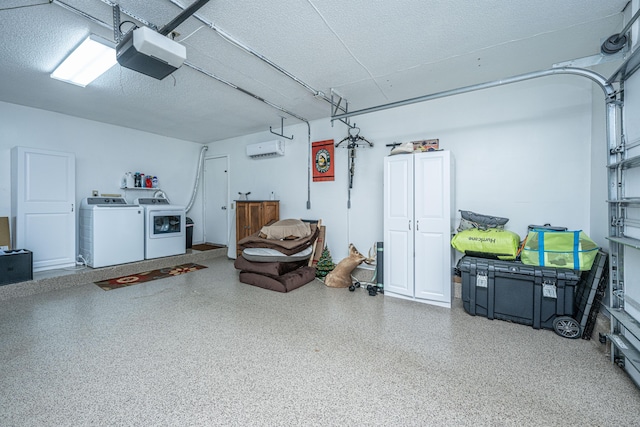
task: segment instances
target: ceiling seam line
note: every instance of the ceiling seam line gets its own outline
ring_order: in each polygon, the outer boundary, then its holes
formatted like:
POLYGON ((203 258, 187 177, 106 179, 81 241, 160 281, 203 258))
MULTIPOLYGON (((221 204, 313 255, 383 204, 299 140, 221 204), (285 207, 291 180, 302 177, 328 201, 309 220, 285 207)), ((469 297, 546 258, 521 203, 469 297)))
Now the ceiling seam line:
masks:
POLYGON ((113 25, 107 23, 83 11, 60 0, 53 0, 53 4, 55 4, 67 10, 77 14, 82 17, 90 21, 109 29, 113 31, 113 25))
POLYGON ((378 83, 376 77, 374 77, 370 70, 363 64, 351 50, 344 41, 329 24, 328 22, 313 3, 311 0, 306 0, 316 12, 320 19, 324 22, 326 26, 334 35, 336 37, 351 56, 366 72, 369 75, 380 92, 385 99, 389 99, 386 94, 378 83))
POLYGON ((587 24, 591 24, 598 21, 621 14, 619 13, 603 17, 601 19, 578 23, 568 27, 562 28, 558 30, 547 31, 534 34, 527 37, 516 38, 508 41, 493 44, 488 46, 484 46, 478 49, 473 50, 456 55, 450 56, 437 61, 424 63, 416 66, 412 67, 413 68, 420 66, 435 64, 452 59, 465 56, 466 55, 470 55, 487 50, 492 48, 506 45, 511 43, 524 41, 533 39, 534 38, 545 35, 552 35, 561 31, 587 24))
MULTIPOLYGON (((209 72, 185 60, 184 64, 190 68, 200 72, 210 77, 260 101, 271 107, 289 115, 301 121, 308 123, 308 120, 280 106, 236 85, 209 72)), ((65 3, 60 0, 53 0, 54 3, 95 23, 112 30, 113 26, 87 13, 65 3)), ((127 13, 121 10, 122 12, 127 15, 127 13)))
MULTIPOLYGON (((531 39, 538 36, 552 34, 559 31, 546 31, 548 32, 543 32, 530 36, 499 43, 473 50, 456 55, 449 56, 435 61, 421 63, 408 68, 396 69, 393 73, 389 73, 377 76, 372 76, 373 80, 379 79, 383 79, 395 73, 408 71, 417 68, 427 66, 432 66, 452 59, 461 58, 468 55, 472 55, 481 53, 489 49, 509 44, 510 43, 531 39)), ((573 27, 598 21, 601 19, 579 23, 567 28, 573 27)), ((353 83, 357 83, 367 81, 363 79, 350 82, 353 83)), ((603 19, 619 15, 618 14, 606 15, 603 19)))
POLYGON ((231 82, 205 70, 202 68, 188 61, 185 61, 184 64, 190 68, 218 81, 249 96, 270 106, 299 120, 304 122, 308 122, 308 120, 286 109, 251 92, 236 85, 231 82))
MULTIPOLYGON (((305 88, 308 91, 315 97, 323 100, 331 104, 331 99, 321 91, 316 89, 304 81, 274 62, 224 31, 209 20, 196 13, 193 16, 215 32, 226 41, 252 55, 259 59, 305 88)), ((176 0, 168 0, 173 4, 182 9, 186 8, 176 0)))
MULTIPOLYGON (((402 72, 425 66, 430 66, 444 62, 452 59, 461 58, 468 55, 478 54, 493 48, 506 45, 510 43, 529 40, 542 35, 550 35, 558 32, 559 30, 541 32, 531 36, 514 39, 504 42, 482 47, 477 49, 461 53, 457 55, 448 56, 435 61, 421 63, 407 68, 397 69, 393 72, 402 72)), ((595 20, 593 21, 584 22, 562 29, 562 30, 573 27, 598 21, 600 20, 595 20)), ((378 76, 374 76, 373 79, 384 78, 391 74, 385 74, 378 76)), ((609 15, 603 18, 609 18, 618 14, 612 14, 614 15, 609 15)), ((360 82, 364 80, 358 80, 354 82, 360 82)))

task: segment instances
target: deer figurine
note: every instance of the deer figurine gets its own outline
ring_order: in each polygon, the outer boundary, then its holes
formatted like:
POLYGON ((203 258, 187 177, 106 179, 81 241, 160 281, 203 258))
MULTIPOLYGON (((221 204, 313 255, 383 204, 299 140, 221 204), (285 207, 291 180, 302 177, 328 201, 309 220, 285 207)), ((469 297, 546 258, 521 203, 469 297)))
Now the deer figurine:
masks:
POLYGON ((351 273, 357 266, 364 262, 368 264, 372 263, 374 259, 370 256, 366 257, 360 253, 353 244, 349 244, 349 256, 340 261, 334 269, 325 278, 325 285, 330 287, 341 288, 347 288, 352 285, 351 273))

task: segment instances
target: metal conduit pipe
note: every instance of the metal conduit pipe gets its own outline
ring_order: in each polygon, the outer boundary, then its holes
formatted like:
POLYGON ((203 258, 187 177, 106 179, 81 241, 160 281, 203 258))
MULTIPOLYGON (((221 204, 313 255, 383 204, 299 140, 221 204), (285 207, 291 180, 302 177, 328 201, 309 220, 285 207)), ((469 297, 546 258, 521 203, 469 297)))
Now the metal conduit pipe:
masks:
POLYGON ((311 209, 311 194, 310 190, 311 186, 311 130, 309 121, 304 118, 299 116, 256 95, 244 89, 238 87, 232 83, 213 74, 187 61, 183 64, 212 78, 260 101, 306 123, 308 128, 308 152, 309 150, 308 159, 308 183, 307 187, 308 199, 306 205, 307 209, 311 209))
MULTIPOLYGON (((231 87, 264 103, 272 107, 301 121, 307 122, 306 119, 253 93, 215 75, 185 60, 184 65, 185 65, 231 87)), ((53 3, 58 5, 91 21, 101 26, 109 29, 113 29, 113 26, 66 3, 60 0, 53 0, 53 3)), ((121 9, 121 12, 141 22, 139 18, 130 15, 121 9)), ((100 0, 107 4, 112 4, 112 2, 105 0, 100 0)), ((155 29, 156 25, 149 24, 155 29)))
MULTIPOLYGON (((238 40, 218 27, 212 22, 203 17, 198 14, 193 14, 192 16, 217 33, 224 39, 259 59, 278 71, 291 79, 309 91, 315 97, 320 98, 327 102, 331 103, 331 99, 322 92, 314 88, 291 73, 247 45, 238 40)), ((184 10, 186 8, 176 0, 169 0, 171 3, 184 10)))
POLYGON ((310 193, 311 185, 311 130, 309 121, 304 118, 299 116, 252 93, 244 89, 238 87, 232 83, 200 68, 185 60, 184 65, 185 65, 231 87, 264 103, 306 123, 308 128, 308 163, 308 180, 307 189, 308 197, 306 205, 307 209, 311 209, 311 191, 310 193))
POLYGON ((312 156, 311 133, 310 123, 307 120, 306 122, 308 129, 308 180, 307 189, 308 197, 306 205, 306 209, 311 209, 311 179, 312 171, 311 173, 312 165, 311 155, 312 156))
POLYGON ((338 120, 388 109, 441 98, 470 92, 509 84, 551 75, 564 74, 576 75, 588 78, 595 82, 603 91, 607 100, 611 99, 615 97, 615 91, 612 85, 601 75, 592 71, 585 69, 569 67, 556 68, 529 73, 519 75, 495 81, 478 84, 454 89, 399 101, 345 113, 331 116, 331 121, 338 120))
MULTIPOLYGON (((208 20, 196 13, 192 15, 206 26, 217 33, 221 37, 235 46, 254 56, 294 81, 311 93, 314 97, 323 99, 325 101, 332 104, 332 100, 322 92, 314 88, 302 80, 269 59, 216 26, 213 22, 208 20)), ((306 204, 306 209, 311 209, 311 170, 312 166, 311 162, 311 131, 310 124, 307 120, 282 109, 280 110, 306 123, 308 128, 308 177, 307 192, 308 196, 306 204)), ((200 70, 198 70, 236 89, 241 90, 234 85, 215 76, 200 70)), ((275 108, 280 108, 269 103, 262 98, 242 90, 242 91, 255 98, 267 103, 275 108)), ((172 3, 183 10, 186 8, 176 0, 168 0, 172 3)))
MULTIPOLYGON (((310 124, 308 120, 251 92, 240 87, 195 65, 188 61, 184 61, 184 65, 210 77, 216 80, 272 107, 288 115, 306 123, 308 128, 308 144, 309 154, 308 177, 308 191, 307 209, 311 208, 310 192, 311 182, 311 133, 310 124)), ((59 0, 53 0, 54 3, 95 23, 109 29, 113 29, 113 26, 105 22, 59 0)), ((126 15, 155 29, 156 26, 132 14, 125 10, 121 9, 119 10, 126 15)), ((187 212, 191 209, 197 188, 200 173, 198 172, 192 199, 187 208, 187 212)), ((117 5, 109 0, 100 0, 111 6, 117 5)))
POLYGON ((53 0, 52 2, 57 5, 76 14, 81 16, 90 21, 106 28, 113 30, 113 25, 107 23, 72 6, 62 1, 58 0, 53 0))
POLYGON ((301 121, 307 122, 306 119, 275 104, 261 97, 230 82, 214 74, 209 72, 194 64, 188 61, 186 61, 182 64, 195 70, 231 87, 264 103, 301 121))

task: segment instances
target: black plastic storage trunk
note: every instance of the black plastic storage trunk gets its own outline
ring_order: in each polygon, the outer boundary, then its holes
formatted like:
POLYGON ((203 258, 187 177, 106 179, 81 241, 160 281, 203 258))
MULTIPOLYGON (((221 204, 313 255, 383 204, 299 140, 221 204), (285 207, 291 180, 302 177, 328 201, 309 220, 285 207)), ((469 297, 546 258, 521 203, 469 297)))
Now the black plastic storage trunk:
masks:
MULTIPOLYGON (((572 332, 568 335, 558 331, 558 326, 553 323, 561 316, 573 317, 574 307, 575 287, 581 277, 573 270, 525 265, 516 261, 506 261, 464 256, 457 265, 462 277, 462 297, 464 310, 469 314, 482 316, 492 319, 506 320, 532 326, 537 329, 543 328, 552 329, 564 336, 571 337, 572 332)), ((575 327, 576 321, 568 318, 570 326, 575 327)), ((580 332, 579 323, 576 338, 580 332)))

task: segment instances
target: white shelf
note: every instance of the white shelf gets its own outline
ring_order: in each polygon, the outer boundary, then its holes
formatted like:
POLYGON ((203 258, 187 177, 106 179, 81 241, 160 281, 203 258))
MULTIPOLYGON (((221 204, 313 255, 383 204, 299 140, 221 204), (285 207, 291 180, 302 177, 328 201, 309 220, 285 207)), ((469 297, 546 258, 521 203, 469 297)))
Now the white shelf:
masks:
POLYGON ((162 188, 158 188, 140 187, 133 187, 131 188, 127 187, 123 187, 122 190, 153 190, 160 191, 161 189, 162 188))

